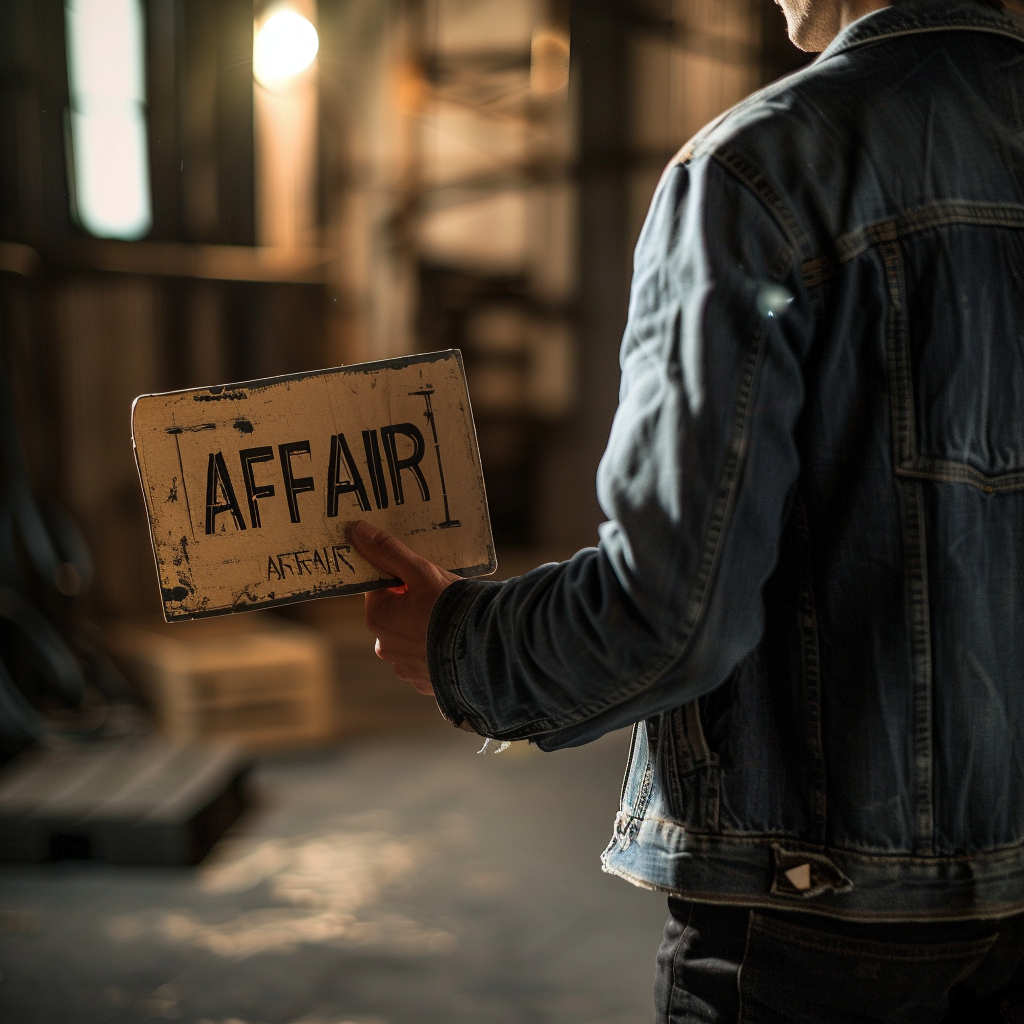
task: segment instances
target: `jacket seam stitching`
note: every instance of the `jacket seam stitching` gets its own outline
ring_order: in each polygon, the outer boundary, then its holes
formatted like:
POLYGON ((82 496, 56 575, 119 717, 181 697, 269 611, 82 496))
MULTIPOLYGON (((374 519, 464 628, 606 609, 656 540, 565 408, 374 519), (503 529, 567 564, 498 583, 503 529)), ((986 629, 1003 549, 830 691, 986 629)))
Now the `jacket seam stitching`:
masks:
MULTIPOLYGON (((759 323, 755 342, 748 354, 747 365, 734 410, 734 431, 727 450, 727 463, 719 484, 719 496, 706 541, 698 575, 698 584, 693 590, 687 616, 686 639, 676 658, 667 661, 656 675, 660 675, 684 654, 701 622, 707 604, 709 583, 717 566, 721 548, 720 541, 726 532, 733 512, 749 449, 749 438, 751 427, 750 411, 760 383, 760 373, 764 360, 769 321, 763 318, 759 323), (723 483, 731 472, 728 484, 723 483)), ((792 264, 792 253, 780 254, 776 276, 784 277, 784 269, 792 264)))
POLYGON ((812 288, 820 285, 832 277, 839 268, 874 248, 919 233, 941 227, 957 225, 1013 229, 1024 228, 1024 205, 1013 203, 993 203, 958 200, 950 200, 921 207, 899 216, 869 223, 840 235, 835 244, 834 257, 820 256, 803 261, 801 268, 807 288, 812 288))
POLYGON ((764 172, 737 150, 727 144, 715 147, 709 156, 738 180, 753 194, 782 230, 794 251, 804 260, 809 260, 813 252, 809 238, 803 230, 797 218, 783 197, 782 193, 764 172))
MULTIPOLYGON (((816 603, 812 576, 808 567, 802 564, 799 609, 800 644, 807 717, 807 740, 810 746, 811 778, 809 786, 812 816, 818 838, 823 841, 827 827, 828 789, 822 730, 822 695, 820 647, 816 603)), ((801 544, 801 559, 807 558, 810 533, 806 508, 802 495, 798 493, 796 502, 797 534, 801 544)))
MULTIPOLYGON (((896 477, 904 553, 904 589, 911 662, 912 694, 914 714, 913 754, 914 764, 914 832, 915 850, 930 852, 934 845, 933 711, 930 614, 927 541, 922 482, 896 477)), ((902 250, 897 240, 889 239, 880 246, 889 300, 889 310, 886 319, 886 361, 890 401, 893 469, 917 456, 916 418, 905 303, 906 290, 902 250)))
POLYGON ((967 464, 951 460, 919 456, 896 467, 895 471, 898 476, 935 482, 967 484, 985 493, 1008 492, 1024 488, 1024 470, 1016 470, 998 474, 989 475, 967 464))
POLYGON ((975 853, 952 855, 924 855, 917 853, 871 853, 839 845, 813 843, 787 832, 762 832, 739 835, 720 832, 707 832, 687 827, 679 822, 656 815, 643 814, 642 819, 701 840, 725 844, 735 847, 750 847, 770 850, 782 840, 787 840, 793 854, 802 851, 826 855, 837 855, 866 863, 885 862, 926 866, 968 864, 986 860, 997 861, 1020 860, 1024 854, 1024 841, 975 853))
MULTIPOLYGON (((695 889, 652 880, 606 860, 602 864, 605 872, 624 879, 640 887, 688 900, 719 906, 741 906, 756 910, 778 911, 784 905, 781 899, 766 899, 762 895, 749 892, 740 896, 734 893, 723 893, 715 890, 695 889)), ((965 912, 949 915, 942 910, 913 912, 909 915, 902 910, 882 911, 860 908, 847 913, 826 905, 819 904, 812 908, 815 914, 829 919, 884 923, 892 921, 939 921, 998 920, 1020 914, 1023 906, 1019 903, 1002 901, 999 905, 1000 909, 980 915, 975 912, 965 912)), ((793 909, 792 904, 788 903, 787 909, 793 909)))

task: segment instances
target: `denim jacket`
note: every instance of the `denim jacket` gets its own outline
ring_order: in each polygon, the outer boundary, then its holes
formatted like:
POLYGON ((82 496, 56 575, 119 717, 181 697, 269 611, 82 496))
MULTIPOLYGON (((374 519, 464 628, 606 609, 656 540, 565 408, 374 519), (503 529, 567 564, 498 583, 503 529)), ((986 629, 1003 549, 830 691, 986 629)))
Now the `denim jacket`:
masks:
POLYGON ((494 738, 530 738, 545 750, 574 745, 637 721, 614 837, 603 856, 604 869, 639 884, 703 901, 797 909, 862 920, 996 917, 1024 910, 1024 70, 1024 21, 969 0, 906 0, 849 26, 812 65, 748 98, 698 135, 664 172, 639 241, 621 363, 620 402, 597 479, 604 513, 599 546, 505 583, 458 581, 438 601, 428 632, 430 676, 447 719, 494 738))

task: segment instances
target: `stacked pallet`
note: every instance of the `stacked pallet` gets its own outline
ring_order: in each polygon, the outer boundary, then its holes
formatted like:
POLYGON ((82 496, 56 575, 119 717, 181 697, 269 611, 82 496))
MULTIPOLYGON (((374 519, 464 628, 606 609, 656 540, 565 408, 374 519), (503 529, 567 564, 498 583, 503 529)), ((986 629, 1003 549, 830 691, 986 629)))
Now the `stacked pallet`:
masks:
POLYGON ((157 622, 115 622, 104 631, 107 649, 153 707, 160 730, 168 739, 181 743, 204 738, 230 739, 252 750, 315 744, 331 739, 336 733, 330 648, 318 631, 269 615, 250 614, 172 624, 157 622))

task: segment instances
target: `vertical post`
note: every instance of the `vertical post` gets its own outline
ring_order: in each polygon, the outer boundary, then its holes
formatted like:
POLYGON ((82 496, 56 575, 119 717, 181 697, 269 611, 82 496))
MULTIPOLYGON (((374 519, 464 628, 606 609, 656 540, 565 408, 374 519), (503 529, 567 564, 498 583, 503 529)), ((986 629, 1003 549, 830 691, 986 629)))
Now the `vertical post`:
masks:
POLYGON ((627 107, 628 99, 628 5, 616 0, 573 0, 570 13, 571 76, 570 102, 575 102, 578 120, 578 217, 577 280, 579 367, 577 410, 564 427, 554 429, 544 448, 539 493, 545 495, 545 507, 537 511, 540 539, 546 543, 577 546, 596 543, 596 528, 604 518, 596 500, 595 472, 606 443, 618 396, 618 352, 626 316, 630 267, 628 213, 627 107))
POLYGON ((175 0, 147 0, 145 7, 147 44, 146 49, 148 141, 153 224, 148 237, 155 240, 178 241, 181 234, 181 167, 183 156, 179 135, 178 115, 180 46, 179 13, 175 0))
POLYGON ((255 241, 254 146, 253 111, 253 0, 220 0, 217 7, 217 146, 219 241, 230 244, 252 245, 255 241))

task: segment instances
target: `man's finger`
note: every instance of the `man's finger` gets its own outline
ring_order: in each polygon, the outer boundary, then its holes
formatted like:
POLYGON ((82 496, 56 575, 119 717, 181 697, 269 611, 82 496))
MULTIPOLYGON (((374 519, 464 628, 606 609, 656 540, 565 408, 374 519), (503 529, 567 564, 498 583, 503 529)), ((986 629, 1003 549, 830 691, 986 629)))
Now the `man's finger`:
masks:
POLYGON ((388 574, 408 583, 410 577, 423 572, 424 564, 429 564, 426 559, 409 549, 396 537, 385 530, 376 527, 364 520, 358 520, 352 526, 351 539, 359 554, 377 568, 388 574))

